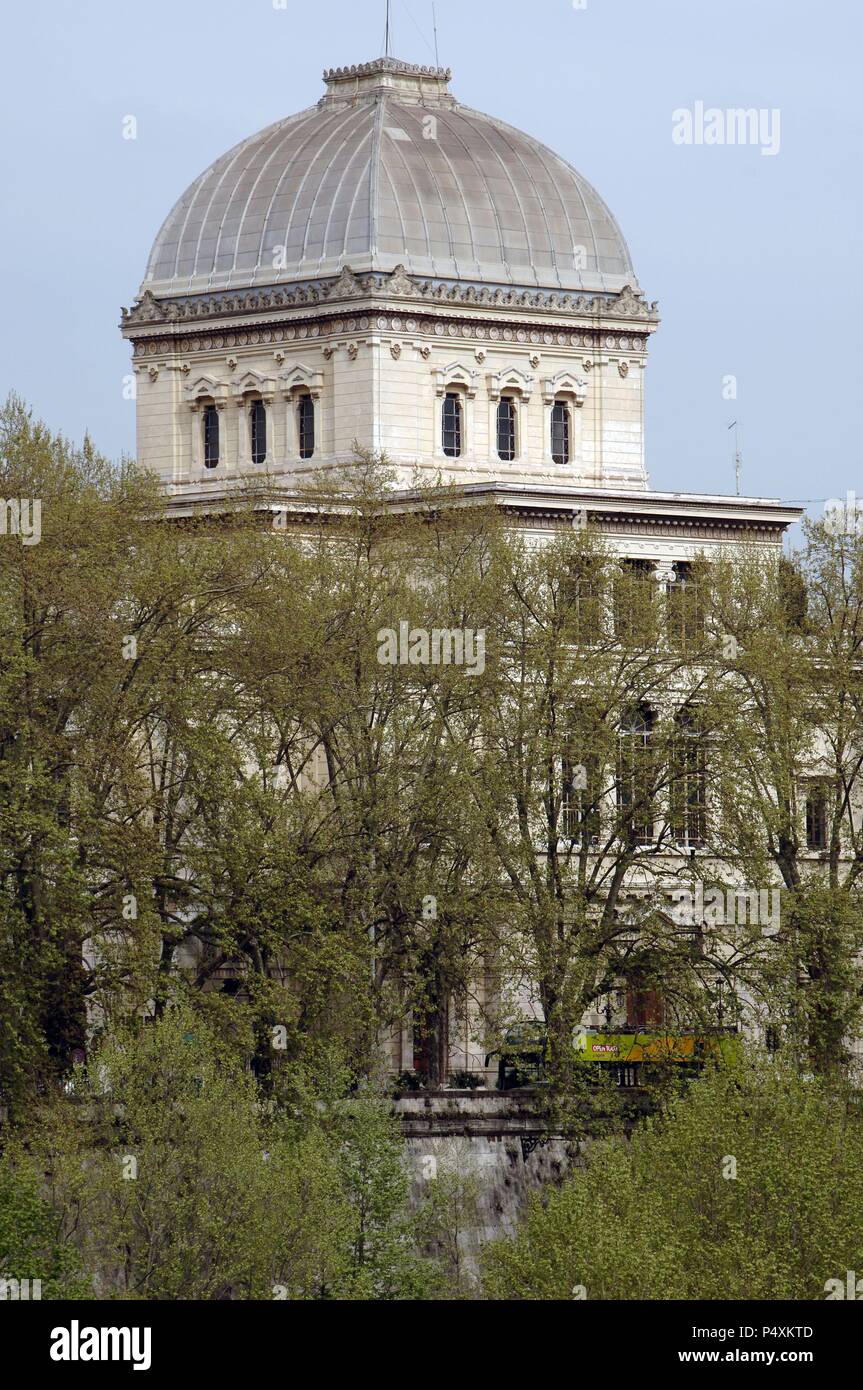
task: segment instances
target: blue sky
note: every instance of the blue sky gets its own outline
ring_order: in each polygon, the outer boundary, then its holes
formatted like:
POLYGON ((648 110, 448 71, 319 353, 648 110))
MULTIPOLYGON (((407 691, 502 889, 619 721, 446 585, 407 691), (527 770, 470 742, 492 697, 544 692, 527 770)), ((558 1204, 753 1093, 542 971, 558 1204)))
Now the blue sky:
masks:
MULTIPOLYGON (((732 419, 740 419, 744 493, 807 500, 862 492, 860 414, 863 338, 861 275, 861 8, 845 0, 578 0, 436 0, 439 50, 457 97, 535 135, 572 162, 597 187, 620 221, 647 297, 658 300, 663 322, 653 341, 647 384, 647 442, 652 486, 665 490, 734 491, 732 419), (780 151, 766 157, 757 146, 679 145, 672 140, 673 112, 700 102, 715 108, 752 107, 780 111, 780 151), (737 400, 722 395, 728 376, 737 379, 737 400)), ((134 300, 154 234, 176 197, 214 158, 246 135, 318 100, 323 67, 366 61, 383 50, 384 0, 213 0, 49 0, 5 10, 0 245, 5 273, 0 390, 18 389, 49 424, 78 439, 87 427, 99 448, 113 456, 134 452, 134 405, 122 398, 129 350, 117 331, 120 305, 134 300), (137 140, 122 138, 127 115, 137 118, 137 140)), ((392 0, 394 56, 433 63, 431 0, 392 0)))

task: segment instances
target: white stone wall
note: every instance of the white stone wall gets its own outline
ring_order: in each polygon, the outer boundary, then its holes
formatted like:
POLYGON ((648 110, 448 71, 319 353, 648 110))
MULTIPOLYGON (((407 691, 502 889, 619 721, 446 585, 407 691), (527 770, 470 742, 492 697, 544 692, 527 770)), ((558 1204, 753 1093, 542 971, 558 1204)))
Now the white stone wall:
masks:
POLYGON ((258 388, 268 409, 268 472, 302 479, 313 469, 350 461, 354 443, 386 453, 406 486, 416 468, 464 482, 500 478, 511 482, 645 488, 643 409, 644 348, 612 352, 487 341, 481 346, 458 336, 421 335, 408 318, 401 331, 375 331, 303 341, 274 351, 271 344, 201 350, 185 358, 179 353, 136 358, 138 463, 172 485, 231 480, 250 470, 247 440, 241 449, 239 393, 245 386, 249 400, 258 388), (221 457, 218 469, 203 471, 195 433, 202 419, 190 409, 195 392, 201 401, 212 399, 221 407, 221 457), (300 461, 288 409, 297 390, 311 388, 316 398, 316 452, 311 464, 300 461), (442 454, 441 403, 446 390, 456 390, 463 400, 464 452, 455 460, 442 454), (501 394, 511 395, 517 403, 517 458, 503 462, 496 450, 496 405, 501 394), (551 461, 551 408, 555 398, 568 402, 571 426, 571 463, 562 466, 551 461))

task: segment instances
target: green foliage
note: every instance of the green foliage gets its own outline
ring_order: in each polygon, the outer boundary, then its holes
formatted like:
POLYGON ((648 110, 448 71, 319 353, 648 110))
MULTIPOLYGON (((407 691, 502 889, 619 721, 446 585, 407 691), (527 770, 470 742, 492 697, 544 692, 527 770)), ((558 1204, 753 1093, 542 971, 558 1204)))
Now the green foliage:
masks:
POLYGON ((433 1294, 440 1281, 438 1271, 420 1256, 406 1210, 409 1185, 401 1134, 386 1097, 363 1093, 340 1104, 335 1112, 341 1182, 353 1217, 349 1272, 344 1287, 349 1296, 366 1299, 427 1298, 433 1294))
POLYGON ((36 1175, 26 1167, 19 1167, 5 1158, 0 1160, 0 1279, 37 1280, 41 1283, 40 1295, 44 1299, 71 1299, 87 1297, 90 1291, 86 1280, 80 1273, 74 1248, 61 1238, 52 1206, 40 1190, 36 1175))
MULTIPOLYGON (((401 1074, 402 1083, 446 1084, 452 1013, 474 1014, 476 980, 498 981, 502 1002, 482 1025, 491 1051, 513 1022, 506 982, 528 980, 544 1015, 547 1084, 537 1096, 570 1136, 629 1120, 622 1097, 569 1064, 573 1030, 588 1009, 613 1011, 625 991, 662 996, 667 1026, 714 1022, 722 978, 726 1021, 736 1020, 735 991, 752 999, 799 1067, 824 1079, 801 1091, 783 1071, 710 1079, 675 1101, 670 1073, 656 1091, 668 1114, 626 1146, 597 1147, 588 1174, 535 1210, 520 1239, 489 1257, 489 1288, 512 1266, 513 1290, 560 1289, 587 1260, 597 1288, 621 1289, 647 1277, 672 1290, 694 1288, 687 1252, 716 1243, 704 1288, 744 1288, 730 1253, 742 1243, 753 1288, 803 1289, 778 1188, 780 1140, 750 1153, 741 1098, 789 1148, 796 1183, 821 1170, 809 1145, 816 1114, 827 1124, 863 1009, 863 948, 860 731, 863 720, 863 538, 814 525, 793 562, 728 551, 663 594, 643 567, 624 567, 595 534, 568 530, 538 550, 503 532, 498 517, 448 487, 416 485, 414 506, 394 511, 385 460, 359 450, 354 466, 307 490, 301 529, 262 526, 273 492, 254 488, 223 516, 169 525, 156 481, 51 434, 13 396, 0 411, 0 492, 42 500, 41 543, 0 545, 0 1117, 5 1129, 0 1194, 9 1259, 43 1270, 48 1288, 75 1290, 81 1277, 107 1297, 429 1298, 472 1291, 461 1238, 473 1219, 474 1176, 445 1172, 412 1223, 399 1135, 378 1077, 382 1038, 411 1017, 421 1072, 401 1074), (705 844, 718 881, 783 886, 781 928, 769 936, 751 922, 688 935, 668 920, 667 885, 682 807, 677 710, 694 709, 709 744, 705 844), (485 669, 381 661, 379 632, 410 627, 485 630, 485 669), (825 787, 826 845, 806 845, 806 778, 825 787), (717 1185, 708 1157, 719 1140, 748 1163, 746 1180, 717 1185), (693 1199, 681 1203, 659 1149, 675 1142, 693 1199), (92 1056, 67 1093, 73 1058, 85 1044, 92 1056), (517 1261, 544 1221, 549 1238, 517 1261), (638 721, 648 706, 657 712, 645 742, 638 721), (759 1219, 744 1223, 745 1190, 759 1219)), ((808 1186, 797 1195, 831 1260, 848 1251, 808 1186)), ((679 884, 702 872, 706 855, 679 869, 679 884)), ((858 1131, 841 1113, 855 1155, 858 1131)))
POLYGON ((421 1251, 407 1208, 408 1181, 400 1133, 387 1100, 369 1089, 344 1097, 347 1073, 332 1054, 287 1081, 279 1078, 279 1101, 265 1098, 254 1077, 198 1012, 172 1007, 159 1019, 108 1037, 88 1065, 76 1071, 73 1092, 60 1094, 11 1145, 0 1169, 0 1243, 12 1274, 42 1278, 44 1298, 90 1286, 99 1297, 114 1299, 392 1299, 433 1297, 443 1288, 443 1274, 421 1251))
POLYGON ((471 1154, 469 1140, 460 1137, 437 1146, 435 1175, 424 1182, 424 1199, 417 1213, 416 1226, 418 1238, 435 1261, 445 1282, 446 1297, 459 1299, 478 1297, 479 1288, 475 1259, 471 1258, 480 1224, 481 1183, 477 1165, 471 1154))
POLYGON ((826 1281, 859 1267, 863 1256, 863 1121, 856 1106, 818 1079, 805 1080, 787 1066, 757 1062, 746 1067, 717 1069, 671 1102, 666 1112, 635 1130, 631 1142, 614 1138, 588 1150, 584 1163, 558 1191, 536 1199, 516 1237, 490 1244, 485 1256, 485 1289, 489 1298, 567 1299, 582 1285, 589 1299, 823 1299, 826 1281))

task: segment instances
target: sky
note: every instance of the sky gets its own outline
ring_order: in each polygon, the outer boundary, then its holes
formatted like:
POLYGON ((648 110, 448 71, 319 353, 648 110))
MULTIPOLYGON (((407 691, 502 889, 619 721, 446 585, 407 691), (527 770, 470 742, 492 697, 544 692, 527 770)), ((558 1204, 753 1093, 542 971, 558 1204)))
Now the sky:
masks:
MULTIPOLYGON (((652 488, 675 491, 734 492, 734 418, 739 422, 743 494, 803 501, 816 516, 827 498, 863 495, 860 418, 863 371, 863 278, 861 274, 861 50, 863 7, 853 0, 487 0, 436 0, 438 52, 458 98, 538 137, 594 183, 623 229, 646 298, 658 301, 662 322, 652 341, 646 384, 647 459, 652 488), (695 143, 684 143, 686 111, 697 122, 697 102, 708 112, 755 107, 764 121, 755 143, 695 143)), ((155 233, 182 190, 221 153, 251 133, 318 100, 323 68, 367 61, 384 51, 384 0, 44 0, 4 9, 4 77, 0 87, 0 263, 5 271, 0 356, 0 395, 15 389, 51 427, 79 440, 86 429, 110 457, 134 453, 134 404, 123 397, 130 350, 117 329, 121 307, 135 300, 155 233)), ((432 0, 391 0, 393 57, 433 64, 432 0)), ((728 131, 716 117, 704 116, 714 135, 728 131)))

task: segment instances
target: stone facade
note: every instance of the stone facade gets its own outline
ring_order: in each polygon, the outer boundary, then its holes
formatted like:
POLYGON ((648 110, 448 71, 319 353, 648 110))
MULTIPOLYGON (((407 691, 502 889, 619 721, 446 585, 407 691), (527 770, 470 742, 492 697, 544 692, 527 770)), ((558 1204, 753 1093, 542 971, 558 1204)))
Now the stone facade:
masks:
POLYGON ((326 304, 312 312, 260 310, 257 318, 222 311, 218 300, 205 304, 211 315, 192 326, 174 320, 157 325, 142 319, 141 306, 124 316, 123 331, 134 343, 139 464, 157 473, 178 497, 195 498, 200 487, 214 494, 253 468, 291 488, 321 470, 351 462, 354 443, 385 453, 408 487, 415 469, 444 472, 456 482, 474 482, 495 478, 517 483, 644 489, 644 376, 648 337, 656 325, 655 315, 638 299, 625 293, 578 316, 570 312, 514 314, 509 306, 465 316, 440 306, 400 271, 400 295, 388 293, 388 284, 359 286, 341 311, 333 304, 338 282, 327 288, 326 304), (205 470, 201 450, 200 403, 213 401, 225 422, 219 470, 205 470), (465 439, 459 459, 444 456, 441 433, 441 403, 447 391, 459 394, 465 439), (298 456, 295 398, 310 391, 316 406, 316 448, 307 462, 298 456), (504 466, 496 451, 496 411, 502 395, 516 406, 515 458, 504 466), (262 399, 268 419, 268 451, 264 463, 251 465, 247 419, 249 402, 262 399), (570 462, 554 463, 551 453, 551 412, 556 400, 570 407, 570 462), (627 316, 627 298, 633 314, 643 307, 651 318, 627 316))
MULTIPOLYGON (((651 491, 645 466, 644 388, 648 343, 660 320, 639 287, 619 228, 598 195, 570 166, 521 132, 460 106, 448 90, 449 73, 385 60, 327 74, 327 92, 317 108, 280 123, 223 155, 180 199, 158 235, 138 300, 122 314, 122 333, 131 342, 137 383, 137 462, 161 478, 176 517, 220 509, 251 479, 261 483, 265 509, 286 508, 312 476, 351 464, 356 446, 384 453, 397 475, 395 498, 409 493, 417 474, 459 483, 467 496, 494 502, 512 526, 540 545, 562 527, 591 524, 621 557, 651 561, 658 582, 667 583, 676 564, 745 540, 777 553, 785 531, 802 513, 776 500, 651 491), (500 456, 497 426, 500 400, 512 402, 515 457, 500 456), (446 453, 442 413, 448 396, 459 402, 460 449, 446 453), (553 458, 552 411, 564 410, 569 439, 565 462, 553 458), (266 453, 254 458, 251 413, 256 402, 264 409, 266 453), (302 450, 300 407, 314 415, 314 448, 302 450), (217 458, 205 456, 217 433, 217 458)), ((479 1016, 451 1020, 451 1067, 495 1076, 486 1069, 479 1016)), ((413 1068, 413 1041, 409 1020, 388 1046, 394 1070, 413 1068)))

